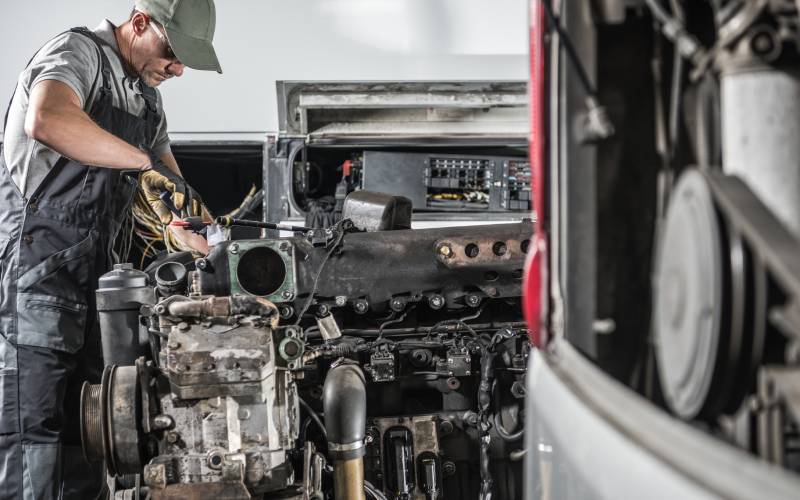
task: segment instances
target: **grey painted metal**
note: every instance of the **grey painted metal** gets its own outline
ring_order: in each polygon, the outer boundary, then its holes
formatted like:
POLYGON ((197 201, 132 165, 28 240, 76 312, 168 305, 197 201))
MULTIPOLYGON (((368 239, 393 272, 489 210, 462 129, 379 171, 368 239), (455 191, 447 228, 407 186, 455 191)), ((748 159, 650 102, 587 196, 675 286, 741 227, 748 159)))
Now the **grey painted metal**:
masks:
MULTIPOLYGON (((564 330, 575 345, 589 355, 596 353, 596 341, 592 328, 595 317, 596 258, 586 258, 597 254, 596 218, 596 146, 582 145, 575 131, 575 125, 585 112, 584 101, 586 94, 565 58, 560 66, 561 89, 559 95, 562 107, 559 119, 559 168, 552 168, 552 172, 559 172, 559 217, 561 221, 559 246, 563 248, 560 273, 563 284, 564 308, 564 330)), ((588 4, 581 0, 567 0, 560 15, 588 74, 592 76, 596 72, 595 45, 596 36, 588 4)))
POLYGON ((144 272, 133 269, 132 264, 116 264, 113 269, 99 278, 99 286, 96 295, 98 315, 104 364, 125 366, 132 365, 137 358, 145 353, 148 343, 147 335, 141 338, 139 324, 139 311, 142 304, 155 304, 155 295, 152 287, 148 285, 148 277, 144 272))
POLYGON ((654 338, 661 384, 668 404, 675 413, 687 419, 696 417, 702 409, 710 390, 716 362, 723 311, 723 257, 721 245, 721 233, 711 192, 703 175, 698 170, 688 170, 678 181, 671 199, 656 261, 656 284, 654 292, 654 338))
POLYGON ((746 499, 759 498, 782 499, 796 498, 800 489, 800 479, 785 470, 765 463, 670 416, 598 369, 565 340, 556 338, 549 352, 535 351, 531 354, 527 379, 527 393, 537 395, 527 399, 525 479, 527 499, 567 500, 572 499, 698 499, 715 498, 746 499))
POLYGON ((800 135, 800 71, 756 70, 731 70, 722 75, 721 86, 723 166, 725 173, 739 175, 776 215, 781 222, 796 236, 800 235, 800 143, 797 139, 800 135))
POLYGON ((432 81, 380 82, 376 81, 330 82, 277 81, 279 125, 281 133, 291 135, 321 134, 339 136, 366 134, 393 135, 399 134, 416 136, 445 135, 450 131, 470 135, 484 134, 523 137, 527 131, 527 89, 524 81, 432 81))

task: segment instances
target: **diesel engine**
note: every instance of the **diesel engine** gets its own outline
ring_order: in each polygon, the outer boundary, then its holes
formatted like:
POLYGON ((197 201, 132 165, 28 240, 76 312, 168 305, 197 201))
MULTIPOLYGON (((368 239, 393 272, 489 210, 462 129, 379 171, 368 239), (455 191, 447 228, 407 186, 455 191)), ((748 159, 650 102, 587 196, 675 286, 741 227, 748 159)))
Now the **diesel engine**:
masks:
POLYGON ((528 341, 520 310, 522 270, 532 231, 531 221, 468 227, 411 230, 408 199, 359 191, 347 198, 341 219, 332 228, 297 231, 294 236, 220 242, 206 257, 195 260, 183 252, 167 255, 143 272, 122 263, 100 280, 97 299, 104 355, 107 364, 100 384, 85 384, 81 398, 83 447, 88 460, 105 462, 110 499, 376 498, 380 499, 519 498, 522 493, 521 469, 524 378, 528 341))

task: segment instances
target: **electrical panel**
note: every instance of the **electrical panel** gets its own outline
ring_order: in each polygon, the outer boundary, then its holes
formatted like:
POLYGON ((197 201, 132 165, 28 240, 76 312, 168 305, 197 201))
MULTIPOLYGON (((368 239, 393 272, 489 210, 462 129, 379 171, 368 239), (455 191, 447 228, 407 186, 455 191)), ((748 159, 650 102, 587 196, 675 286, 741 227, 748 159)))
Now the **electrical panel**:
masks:
POLYGON ((531 174, 529 161, 523 157, 511 157, 375 151, 364 151, 363 162, 363 189, 405 196, 411 199, 415 210, 445 210, 528 211, 531 207, 531 174))

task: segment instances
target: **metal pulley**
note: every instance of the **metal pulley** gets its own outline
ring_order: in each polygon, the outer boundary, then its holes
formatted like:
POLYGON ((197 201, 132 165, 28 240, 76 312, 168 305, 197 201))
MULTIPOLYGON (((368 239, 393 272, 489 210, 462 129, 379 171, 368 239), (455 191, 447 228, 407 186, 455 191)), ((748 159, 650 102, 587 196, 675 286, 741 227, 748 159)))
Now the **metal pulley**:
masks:
POLYGON ((732 413, 739 407, 754 375, 763 349, 766 307, 766 275, 753 258, 740 236, 723 219, 716 208, 713 193, 704 174, 697 170, 689 170, 681 176, 672 195, 657 253, 654 298, 654 342, 660 382, 667 404, 675 414, 685 419, 704 418, 712 419, 722 412, 732 413))
POLYGON ((141 429, 142 407, 140 400, 140 385, 136 366, 106 366, 102 376, 101 385, 84 383, 81 394, 80 420, 83 451, 87 461, 94 462, 104 460, 110 475, 116 475, 140 473, 144 460, 144 444, 143 433, 141 429))

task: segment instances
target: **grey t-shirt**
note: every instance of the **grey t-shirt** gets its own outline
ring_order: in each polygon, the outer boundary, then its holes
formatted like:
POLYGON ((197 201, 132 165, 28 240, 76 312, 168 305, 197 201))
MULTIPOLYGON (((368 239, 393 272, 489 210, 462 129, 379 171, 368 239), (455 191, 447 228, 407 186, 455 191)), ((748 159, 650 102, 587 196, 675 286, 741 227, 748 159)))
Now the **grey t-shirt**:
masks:
MULTIPOLYGON (((45 80, 56 80, 69 85, 78 96, 84 110, 88 113, 98 96, 102 80, 100 75, 101 57, 96 44, 86 36, 75 33, 65 33, 54 38, 41 48, 28 66, 19 76, 15 94, 9 109, 8 120, 4 133, 3 155, 12 178, 25 197, 31 196, 61 155, 27 136, 24 130, 25 116, 28 108, 30 91, 38 83, 45 80)), ((114 25, 105 19, 93 32, 110 46, 102 46, 112 67, 113 76, 112 89, 114 106, 139 116, 144 111, 145 101, 141 94, 139 80, 127 76, 117 53, 118 48, 114 34, 114 25)), ((160 92, 158 98, 158 109, 162 118, 151 148, 156 155, 160 156, 170 151, 170 146, 165 115, 163 111, 160 92)))

